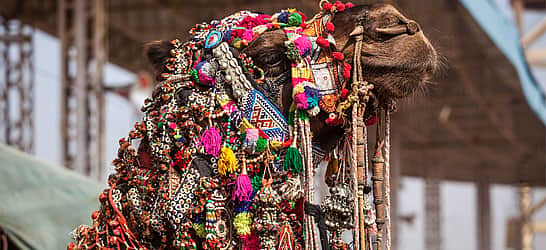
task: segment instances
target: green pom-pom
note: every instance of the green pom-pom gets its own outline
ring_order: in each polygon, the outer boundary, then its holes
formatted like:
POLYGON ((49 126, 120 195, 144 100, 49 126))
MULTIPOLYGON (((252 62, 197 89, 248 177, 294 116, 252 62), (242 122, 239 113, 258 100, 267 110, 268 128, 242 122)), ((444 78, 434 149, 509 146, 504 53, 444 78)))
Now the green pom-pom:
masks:
POLYGON ((301 173, 303 169, 303 163, 301 155, 298 149, 294 147, 289 147, 286 152, 283 164, 283 168, 285 171, 289 171, 293 173, 301 173))
POLYGON ((262 186, 261 182, 262 180, 261 176, 257 175, 251 178, 251 184, 254 191, 257 192, 259 189, 260 191, 261 186, 262 186))
POLYGON ((268 142, 268 140, 261 137, 259 137, 256 143, 255 151, 259 153, 265 150, 267 146, 268 142))
POLYGON ((193 80, 198 83, 200 82, 199 79, 198 75, 198 71, 196 69, 192 69, 190 72, 190 76, 191 75, 193 80))
POLYGON ((295 12, 293 13, 291 13, 288 19, 288 25, 294 27, 295 27, 299 26, 302 22, 302 16, 299 14, 295 12))

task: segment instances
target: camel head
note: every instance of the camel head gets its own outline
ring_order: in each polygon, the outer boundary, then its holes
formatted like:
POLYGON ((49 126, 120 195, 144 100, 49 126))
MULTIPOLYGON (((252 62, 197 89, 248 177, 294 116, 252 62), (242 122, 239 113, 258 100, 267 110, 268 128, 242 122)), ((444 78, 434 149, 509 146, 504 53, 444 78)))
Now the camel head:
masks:
MULTIPOLYGON (((363 34, 361 60, 364 79, 374 85, 374 92, 379 105, 385 105, 393 100, 406 97, 419 88, 424 86, 437 69, 437 54, 418 23, 408 18, 390 4, 374 4, 372 5, 359 5, 334 15, 332 22, 336 26, 333 33, 337 49, 345 55, 345 62, 354 67, 353 62, 355 39, 355 32, 363 34), (355 29, 360 23, 363 29, 354 31, 355 29)), ((287 39, 282 29, 263 33, 243 51, 254 59, 255 63, 265 71, 267 77, 274 78, 290 69, 290 61, 285 54, 286 50, 284 43, 287 39)), ((333 146, 343 133, 343 129, 339 128, 326 126, 323 121, 327 115, 322 111, 312 123, 312 129, 316 140, 323 148, 327 149, 333 146)), ((282 110, 286 115, 292 101, 291 86, 287 80, 281 89, 280 101, 282 110)))

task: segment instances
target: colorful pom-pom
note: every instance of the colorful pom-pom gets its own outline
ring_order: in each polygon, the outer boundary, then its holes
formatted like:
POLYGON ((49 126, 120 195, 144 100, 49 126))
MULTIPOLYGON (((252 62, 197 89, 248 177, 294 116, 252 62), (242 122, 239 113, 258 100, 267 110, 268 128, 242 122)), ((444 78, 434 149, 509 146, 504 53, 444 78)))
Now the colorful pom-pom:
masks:
POLYGON ((327 22, 325 25, 326 30, 331 33, 332 32, 335 30, 335 27, 333 23, 331 22, 327 22))
POLYGON ((324 12, 325 11, 329 11, 333 6, 333 4, 329 2, 325 2, 322 7, 323 7, 324 12))
POLYGON ((302 22, 302 16, 296 12, 289 14, 288 23, 288 25, 294 27, 295 27, 299 26, 302 22))
POLYGON ((333 58, 339 61, 342 61, 344 59, 344 55, 342 53, 338 52, 333 52, 332 54, 333 58))
POLYGON ((200 143, 203 147, 206 153, 215 157, 218 157, 220 148, 221 148, 222 138, 220 134, 220 130, 216 128, 211 126, 208 130, 205 131, 201 137, 201 139, 200 143))
POLYGON ((340 12, 344 11, 345 9, 345 4, 344 4, 340 1, 336 1, 334 4, 336 8, 337 11, 340 12))
POLYGON ((341 100, 343 101, 347 99, 349 91, 349 90, 345 88, 343 89, 342 90, 340 96, 341 100))
POLYGON ((294 103, 295 103, 297 108, 301 110, 304 110, 308 108, 307 95, 306 97, 305 93, 299 93, 294 96, 294 103))
POLYGON ((281 12, 277 18, 277 21, 281 23, 288 23, 290 13, 288 12, 281 12))
POLYGON ((329 41, 322 37, 318 37, 316 40, 316 42, 320 47, 324 48, 328 48, 330 45, 329 41))
POLYGON ((351 70, 352 68, 350 64, 346 63, 345 62, 343 69, 343 77, 346 81, 347 80, 350 78, 351 74, 351 70))
POLYGON ((300 37, 295 40, 294 39, 294 44, 299 53, 302 57, 305 57, 310 54, 312 50, 312 46, 311 42, 308 38, 304 36, 300 36, 300 37))

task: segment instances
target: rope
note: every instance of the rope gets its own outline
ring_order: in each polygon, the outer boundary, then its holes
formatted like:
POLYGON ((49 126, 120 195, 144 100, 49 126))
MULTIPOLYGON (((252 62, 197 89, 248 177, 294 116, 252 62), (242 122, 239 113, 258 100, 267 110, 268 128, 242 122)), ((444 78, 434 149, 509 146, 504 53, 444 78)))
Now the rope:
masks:
POLYGON ((384 162, 385 170, 385 178, 384 182, 385 188, 386 224, 386 250, 391 250, 391 223, 390 190, 390 128, 390 113, 389 109, 386 110, 385 129, 385 153, 384 157, 385 163, 384 162))

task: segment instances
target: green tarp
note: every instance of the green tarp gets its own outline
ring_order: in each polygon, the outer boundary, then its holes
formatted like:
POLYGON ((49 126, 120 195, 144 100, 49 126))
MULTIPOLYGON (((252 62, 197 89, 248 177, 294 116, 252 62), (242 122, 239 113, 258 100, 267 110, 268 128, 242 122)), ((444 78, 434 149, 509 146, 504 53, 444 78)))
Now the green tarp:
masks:
POLYGON ((37 249, 52 250, 65 249, 71 238, 71 231, 79 225, 91 223, 90 215, 98 206, 98 194, 103 190, 104 186, 66 169, 46 163, 7 146, 0 144, 0 225, 6 232, 9 238, 21 249, 37 249))

